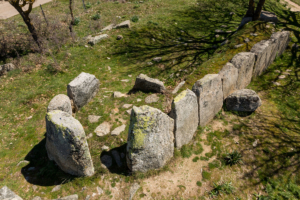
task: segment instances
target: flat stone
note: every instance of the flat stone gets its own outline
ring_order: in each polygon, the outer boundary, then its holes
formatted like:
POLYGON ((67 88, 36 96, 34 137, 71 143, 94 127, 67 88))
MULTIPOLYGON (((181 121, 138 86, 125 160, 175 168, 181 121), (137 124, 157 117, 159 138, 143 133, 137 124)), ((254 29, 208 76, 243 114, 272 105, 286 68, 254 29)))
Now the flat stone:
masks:
POLYGON ((6 186, 5 186, 1 188, 0 191, 0 200, 23 200, 22 198, 17 195, 6 186))
POLYGON ((137 101, 137 102, 141 102, 143 100, 138 98, 137 101))
POLYGON ((113 24, 111 24, 107 26, 101 30, 101 32, 104 31, 109 31, 113 29, 115 25, 113 24))
POLYGON ((130 189, 130 193, 129 200, 132 200, 135 194, 140 187, 141 186, 137 183, 134 183, 131 187, 130 189))
POLYGON ((235 45, 234 48, 236 49, 241 47, 245 44, 237 44, 239 45, 235 45))
POLYGON ((281 79, 285 79, 287 77, 285 75, 281 75, 277 78, 281 79))
POLYGON ((110 124, 108 122, 104 122, 102 123, 96 128, 94 132, 95 132, 97 136, 101 137, 106 135, 110 133, 110 124))
POLYGON ((92 100, 99 90, 100 82, 95 76, 87 73, 83 72, 67 85, 67 93, 70 99, 72 99, 74 103, 75 109, 78 110, 92 100))
POLYGON ((115 28, 119 29, 120 28, 130 28, 131 27, 130 22, 130 20, 127 20, 119 24, 114 27, 115 28))
POLYGON ((236 111, 249 112, 253 112, 259 107, 260 107, 262 103, 261 100, 254 90, 247 89, 243 89, 235 92, 226 98, 226 108, 227 110, 236 111))
POLYGON ((238 69, 231 63, 227 63, 222 69, 219 73, 220 76, 222 80, 223 98, 224 99, 225 99, 232 93, 236 90, 236 85, 238 77, 238 69))
POLYGON ((129 82, 131 80, 127 79, 123 79, 123 80, 120 81, 122 82, 129 82))
POLYGON ((274 70, 274 72, 278 73, 282 73, 281 72, 280 70, 274 70))
POLYGON ((53 200, 78 200, 78 196, 79 195, 75 194, 73 195, 72 195, 60 198, 56 199, 53 200))
POLYGON ((108 155, 105 155, 101 157, 101 161, 103 165, 104 164, 107 168, 110 168, 112 165, 112 157, 108 155))
POLYGON ((134 172, 140 171, 141 172, 145 172, 152 169, 158 169, 163 167, 167 162, 167 161, 173 157, 174 149, 174 133, 173 135, 174 127, 174 120, 164 113, 158 109, 147 106, 136 107, 134 106, 132 111, 126 149, 126 156, 127 164, 130 170, 134 172))
POLYGON ((121 168, 122 164, 121 159, 119 154, 118 151, 114 150, 113 149, 112 154, 119 168, 120 166, 121 168))
POLYGON ((68 96, 67 96, 63 94, 58 94, 60 95, 56 95, 50 102, 47 108, 47 112, 53 111, 56 110, 60 110, 66 112, 71 115, 72 115, 72 109, 71 102, 68 96))
POLYGON ((172 92, 172 94, 176 94, 181 88, 181 86, 182 88, 185 83, 185 81, 181 81, 183 82, 180 82, 177 86, 172 92))
POLYGON ((259 35, 255 33, 250 33, 250 35, 255 37, 259 35))
POLYGON ((7 72, 11 71, 15 69, 16 69, 15 65, 11 63, 6 63, 8 64, 0 65, 0 76, 7 74, 7 72))
POLYGON ((104 145, 104 146, 101 147, 101 150, 105 150, 108 151, 109 149, 109 147, 104 145))
POLYGON ((196 82, 193 86, 192 91, 196 94, 198 102, 199 124, 202 127, 209 123, 221 109, 223 105, 223 96, 222 83, 221 76, 217 74, 208 74, 201 79, 196 82))
POLYGON ((88 42, 88 44, 92 45, 93 46, 98 43, 102 40, 106 39, 107 37, 108 39, 108 35, 106 34, 101 34, 103 35, 99 35, 91 38, 88 42))
POLYGON ((282 85, 278 82, 271 82, 276 86, 280 86, 282 85))
POLYGON ((278 21, 278 19, 275 13, 270 12, 266 11, 261 11, 260 19, 259 20, 266 22, 272 22, 277 23, 278 21))
POLYGON ((58 185, 54 187, 51 191, 51 192, 55 192, 60 190, 61 189, 61 185, 58 185))
POLYGON ((159 99, 159 98, 156 94, 152 94, 150 95, 145 98, 145 102, 148 103, 148 104, 157 102, 159 99))
POLYGON ((92 176, 94 173, 94 168, 84 130, 80 122, 67 113, 59 110, 55 110, 47 113, 46 118, 46 128, 47 132, 46 137, 46 148, 49 159, 54 161, 59 166, 61 170, 72 175, 79 176, 92 176))
POLYGON ((123 38, 123 36, 122 35, 118 35, 117 38, 117 40, 122 40, 123 38))
POLYGON ((122 125, 114 129, 111 133, 112 136, 116 136, 120 135, 121 132, 125 131, 126 125, 122 125))
POLYGON ((198 127, 199 122, 198 107, 197 97, 193 91, 192 93, 192 91, 188 89, 183 91, 180 94, 175 97, 172 103, 172 109, 170 115, 170 117, 174 119, 175 129, 174 133, 175 137, 175 146, 176 148, 180 148, 184 145, 189 143, 192 139, 198 127))
POLYGON ((132 109, 130 109, 126 111, 129 115, 131 115, 132 109))
POLYGON ((131 107, 132 107, 133 104, 125 104, 121 107, 127 109, 131 107))
POLYGON ((127 95, 122 93, 118 91, 116 91, 113 93, 113 97, 116 98, 127 97, 127 95))
POLYGON ((247 52, 243 52, 234 56, 231 62, 238 70, 238 78, 237 80, 236 89, 243 89, 249 85, 251 81, 252 78, 253 68, 255 61, 255 54, 253 53, 247 52))
POLYGON ((93 137, 93 133, 89 133, 88 137, 87 135, 86 138, 87 139, 89 139, 93 137))
POLYGON ((91 123, 97 123, 101 117, 102 116, 90 115, 88 117, 88 121, 91 123))
POLYGON ((249 43, 250 41, 249 37, 248 39, 247 37, 244 41, 245 43, 249 43))
POLYGON ((152 59, 154 60, 152 61, 157 62, 159 62, 163 59, 160 57, 156 57, 152 59))
POLYGON ((146 75, 142 74, 140 74, 136 79, 134 87, 134 89, 139 90, 146 92, 151 92, 164 93, 166 89, 163 83, 157 79, 155 79, 151 78, 146 75))
POLYGON ((104 193, 103 189, 98 186, 97 185, 97 189, 96 187, 98 195, 100 195, 104 193))

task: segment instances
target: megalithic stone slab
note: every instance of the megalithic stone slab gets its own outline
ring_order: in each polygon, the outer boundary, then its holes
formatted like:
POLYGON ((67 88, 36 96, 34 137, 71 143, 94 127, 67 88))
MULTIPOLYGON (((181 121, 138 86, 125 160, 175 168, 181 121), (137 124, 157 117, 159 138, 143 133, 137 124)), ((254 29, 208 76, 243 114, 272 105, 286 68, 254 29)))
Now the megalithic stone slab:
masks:
POLYGON ((199 121, 198 108, 197 96, 190 90, 188 89, 183 91, 178 95, 176 96, 172 103, 172 109, 170 115, 170 117, 174 119, 175 127, 174 133, 175 139, 175 146, 176 148, 180 148, 184 145, 189 143, 191 141, 198 126, 199 121))
POLYGON ((46 127, 47 131, 46 138, 46 148, 48 156, 50 160, 54 160, 61 170, 67 173, 78 176, 92 176, 94 173, 94 168, 84 130, 80 122, 67 113, 59 110, 55 110, 47 113, 46 118, 46 127))
POLYGON ((67 96, 63 94, 58 94, 60 95, 56 95, 50 102, 47 108, 47 112, 53 111, 56 110, 60 110, 66 112, 71 115, 72 113, 72 109, 71 102, 68 96, 67 96))
POLYGON ((161 168, 166 164, 169 159, 173 157, 174 149, 174 120, 164 113, 158 109, 147 106, 136 107, 134 106, 131 114, 129 131, 128 135, 126 156, 127 164, 130 170, 134 172, 138 171, 143 172, 153 169, 157 169, 161 168))
POLYGON ((252 77, 253 69, 255 62, 255 54, 250 52, 243 52, 234 56, 231 62, 238 70, 238 77, 236 87, 236 89, 243 89, 249 85, 251 81, 252 77))
POLYGON ((290 41, 290 32, 288 31, 283 31, 279 32, 273 33, 270 39, 271 39, 275 40, 276 44, 275 50, 276 52, 277 57, 282 55, 286 48, 287 48, 288 44, 290 41))
POLYGON ((225 99, 232 93, 236 90, 236 85, 238 77, 238 69, 231 63, 227 63, 218 74, 219 74, 222 80, 223 98, 224 99, 225 99))
POLYGON ((72 99, 74 103, 75 109, 78 110, 88 103, 95 96, 99 90, 100 81, 93 75, 83 72, 81 74, 68 84, 67 89, 67 93, 70 99, 72 99))
POLYGON ((151 92, 164 93, 166 89, 163 82, 159 81, 158 79, 154 79, 147 76, 148 75, 140 74, 136 79, 135 84, 133 89, 140 90, 146 92, 151 92))
POLYGON ((254 53, 255 55, 255 64, 253 70, 253 77, 256 77, 261 75, 269 66, 273 61, 275 57, 273 57, 274 53, 276 55, 275 49, 276 43, 273 41, 275 40, 262 40, 254 45, 251 50, 250 52, 254 53))
POLYGON ((221 109, 223 105, 223 96, 222 85, 221 76, 217 74, 208 74, 194 84, 192 90, 196 95, 198 101, 199 125, 203 127, 204 126, 211 121, 214 117, 221 109))

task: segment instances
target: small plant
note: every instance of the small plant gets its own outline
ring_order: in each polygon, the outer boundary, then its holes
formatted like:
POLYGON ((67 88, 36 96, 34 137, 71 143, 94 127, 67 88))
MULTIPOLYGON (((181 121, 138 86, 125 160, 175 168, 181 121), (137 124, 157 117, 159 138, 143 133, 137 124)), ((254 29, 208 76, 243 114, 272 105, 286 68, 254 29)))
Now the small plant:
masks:
POLYGON ((201 187, 202 186, 202 182, 201 181, 197 181, 196 185, 197 183, 197 186, 201 187))
POLYGON ((87 2, 85 6, 87 9, 91 8, 92 6, 93 5, 89 2, 87 2))
POLYGON ((200 160, 204 161, 208 161, 209 159, 209 158, 201 156, 200 159, 200 160))
POLYGON ((110 184, 112 185, 110 186, 115 187, 116 185, 116 183, 114 182, 110 184))
POLYGON ((228 165, 232 166, 236 164, 241 164, 243 163, 242 159, 242 155, 237 151, 235 150, 230 153, 227 153, 225 157, 224 158, 225 164, 228 165))
POLYGON ((210 180, 211 178, 211 173, 207 171, 203 170, 202 175, 204 182, 206 180, 210 180))
POLYGON ((189 158, 192 154, 192 150, 191 146, 185 145, 183 145, 181 149, 181 154, 183 158, 189 158))
POLYGON ((80 22, 80 18, 79 17, 75 17, 74 20, 73 26, 74 25, 78 25, 80 22))
POLYGON ((132 22, 138 22, 139 21, 139 17, 137 16, 133 16, 131 19, 132 22))
POLYGON ((231 182, 227 182, 218 184, 214 183, 213 185, 213 188, 209 193, 210 198, 212 198, 216 196, 218 196, 222 194, 232 194, 234 192, 235 188, 235 187, 231 185, 233 184, 231 182))
POLYGON ((93 20, 99 20, 100 19, 100 15, 101 14, 97 13, 91 17, 93 20))
POLYGON ((136 9, 140 7, 140 5, 136 5, 132 8, 136 9))
POLYGON ((197 155, 194 159, 193 157, 193 160, 191 161, 196 162, 200 159, 197 155))

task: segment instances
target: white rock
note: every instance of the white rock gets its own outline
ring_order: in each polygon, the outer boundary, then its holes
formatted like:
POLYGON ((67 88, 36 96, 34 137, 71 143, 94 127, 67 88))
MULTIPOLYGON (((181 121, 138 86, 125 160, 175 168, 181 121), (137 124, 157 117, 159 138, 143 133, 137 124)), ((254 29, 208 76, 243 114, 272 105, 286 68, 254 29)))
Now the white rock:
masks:
POLYGON ((145 98, 145 102, 148 103, 148 104, 157 102, 159 100, 159 96, 158 98, 157 94, 152 94, 150 95, 145 98))
POLYGON ((102 116, 90 115, 88 116, 88 120, 90 123, 94 123, 98 122, 101 117, 102 116))
POLYGON ((61 189, 61 185, 58 185, 54 187, 51 191, 51 192, 55 192, 60 190, 61 189))
POLYGON ((56 110, 60 110, 69 113, 71 116, 72 114, 72 109, 71 102, 68 96, 67 96, 63 94, 58 94, 60 95, 56 95, 50 102, 47 108, 47 112, 53 111, 56 110))
POLYGON ((23 200, 22 198, 17 195, 6 186, 5 186, 1 188, 0 191, 0 200, 23 200))
POLYGON ((107 37, 108 39, 108 35, 106 34, 101 34, 103 35, 99 35, 92 38, 88 41, 88 45, 89 44, 93 46, 98 43, 102 40, 106 39, 107 37))
POLYGON ((104 150, 108 151, 109 149, 109 147, 104 145, 104 146, 101 147, 101 150, 105 151, 104 150))
POLYGON ((94 132, 95 132, 97 136, 101 137, 106 135, 110 133, 110 124, 108 122, 104 122, 102 123, 96 128, 94 132))
POLYGON ((176 94, 181 88, 181 86, 182 88, 185 83, 185 81, 181 81, 183 82, 180 82, 177 86, 172 92, 172 94, 176 94))
POLYGON ((127 20, 115 26, 114 28, 118 28, 116 29, 121 28, 130 28, 131 27, 130 24, 130 20, 127 20))
POLYGON ((116 136, 120 135, 120 133, 124 131, 126 127, 126 125, 122 125, 114 129, 111 133, 112 136, 116 136))
POLYGON ((113 93, 113 97, 116 98, 127 97, 127 95, 122 93, 118 91, 116 91, 113 93))
POLYGON ((131 107, 132 107, 133 104, 125 104, 121 107, 127 109, 131 107))

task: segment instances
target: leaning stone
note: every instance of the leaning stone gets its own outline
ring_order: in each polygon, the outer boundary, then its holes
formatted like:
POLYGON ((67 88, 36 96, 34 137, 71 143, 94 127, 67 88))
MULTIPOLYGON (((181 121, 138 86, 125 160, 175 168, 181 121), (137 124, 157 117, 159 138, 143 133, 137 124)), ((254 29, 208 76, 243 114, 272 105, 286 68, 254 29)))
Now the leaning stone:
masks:
POLYGON ((101 137, 106 135, 109 134, 110 130, 110 124, 108 122, 104 122, 102 123, 96 128, 94 132, 95 132, 97 136, 101 137))
POLYGON ((134 84, 134 89, 140 90, 146 92, 153 92, 164 93, 166 89, 163 83, 157 79, 155 79, 151 78, 146 75, 142 74, 140 74, 136 79, 135 86, 134 84))
POLYGON ((255 54, 253 53, 247 52, 243 52, 234 56, 231 62, 238 70, 238 77, 236 87, 238 89, 243 89, 249 85, 251 81, 252 78, 253 68, 255 61, 255 54))
POLYGON ((214 118, 216 114, 220 111, 223 105, 223 98, 222 83, 221 76, 217 74, 208 74, 194 84, 192 89, 193 91, 197 96, 198 103, 199 125, 203 127, 204 126, 214 118))
POLYGON ((114 150, 113 149, 112 154, 119 168, 120 166, 121 168, 122 164, 121 159, 119 154, 118 151, 114 150))
POLYGON ((106 34, 101 34, 103 35, 99 35, 91 38, 88 42, 88 44, 92 45, 93 46, 98 43, 102 40, 106 39, 107 37, 108 39, 108 35, 106 34))
POLYGON ((222 69, 219 73, 220 76, 222 80, 223 95, 223 99, 225 99, 232 93, 236 90, 236 85, 238 77, 238 70, 233 64, 229 63, 227 63, 222 69))
POLYGON ((3 75, 7 74, 7 72, 14 70, 16 68, 15 65, 11 64, 13 63, 7 63, 9 64, 0 65, 0 76, 3 75))
POLYGON ((175 98, 172 103, 172 109, 170 115, 170 117, 174 119, 175 129, 174 128, 175 142, 175 147, 180 148, 184 145, 189 143, 192 139, 194 134, 197 129, 199 121, 198 108, 197 96, 191 90, 187 89, 182 92, 178 95, 175 98))
POLYGON ((47 132, 46 137, 46 148, 48 156, 50 160, 54 160, 57 165, 65 172, 73 175, 80 176, 92 176, 94 173, 94 168, 84 130, 80 122, 67 113, 59 110, 55 110, 47 113, 46 118, 46 128, 47 132))
POLYGON ((111 133, 112 136, 116 136, 120 135, 120 133, 124 131, 126 127, 126 125, 122 125, 114 129, 111 133))
POLYGON ((287 47, 290 41, 290 32, 288 31, 281 31, 283 32, 279 32, 273 33, 270 39, 276 40, 275 41, 276 45, 274 55, 276 55, 276 57, 277 57, 281 56, 287 47))
POLYGON ((60 95, 56 95, 50 102, 48 106, 47 111, 48 112, 56 110, 60 110, 65 112, 71 115, 72 115, 72 109, 71 102, 68 96, 67 96, 63 94, 58 94, 60 95))
POLYGON ((276 54, 274 51, 276 44, 271 40, 262 40, 254 45, 251 50, 250 52, 254 53, 255 55, 255 60, 256 60, 253 71, 253 77, 256 77, 261 75, 268 67, 273 61, 274 57, 275 59, 276 54), (275 54, 273 58, 273 56, 274 52, 275 54))
POLYGON ((152 94, 150 95, 145 98, 145 103, 149 103, 148 104, 157 102, 159 100, 159 96, 158 98, 157 94, 152 94))
POLYGON ((102 116, 90 115, 88 116, 88 120, 90 123, 94 123, 98 122, 101 117, 102 116))
POLYGON ((127 164, 130 170, 134 172, 138 171, 145 172, 151 169, 157 169, 162 168, 166 164, 169 159, 173 157, 174 149, 174 136, 173 132, 174 128, 174 120, 164 113, 158 109, 147 106, 136 107, 134 106, 132 111, 128 136, 127 143, 126 156, 127 164))
POLYGON ((112 165, 112 157, 108 155, 105 155, 100 158, 102 163, 103 164, 108 168, 110 168, 112 165))
POLYGON ((260 19, 259 20, 266 22, 272 22, 277 23, 278 21, 278 19, 275 13, 270 12, 266 11, 261 11, 260 19))
POLYGON ((60 198, 56 199, 53 200, 78 200, 78 195, 76 194, 74 195, 72 195, 60 198))
POLYGON ((129 200, 132 200, 135 194, 140 187, 141 186, 137 183, 134 183, 131 187, 130 189, 130 193, 129 200))
POLYGON ((70 99, 72 99, 74 103, 75 109, 78 110, 88 103, 96 95, 99 90, 100 81, 93 75, 86 73, 83 72, 67 85, 67 93, 70 99))
POLYGON ((254 90, 247 89, 243 89, 235 92, 228 96, 226 100, 226 107, 228 110, 235 111, 250 112, 254 112, 257 108, 261 106, 262 103, 261 100, 254 90))
POLYGON ((22 198, 17 195, 6 186, 5 186, 1 188, 0 191, 0 200, 23 200, 22 198))
POLYGON ((182 81, 182 82, 178 84, 176 88, 172 91, 172 94, 176 94, 181 88, 181 86, 182 88, 185 83, 185 81, 182 81))
POLYGON ((115 26, 114 28, 118 28, 116 29, 121 28, 130 28, 130 20, 127 20, 115 26))

